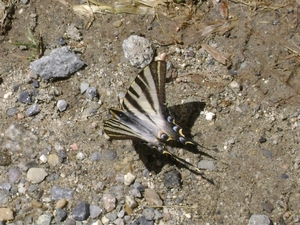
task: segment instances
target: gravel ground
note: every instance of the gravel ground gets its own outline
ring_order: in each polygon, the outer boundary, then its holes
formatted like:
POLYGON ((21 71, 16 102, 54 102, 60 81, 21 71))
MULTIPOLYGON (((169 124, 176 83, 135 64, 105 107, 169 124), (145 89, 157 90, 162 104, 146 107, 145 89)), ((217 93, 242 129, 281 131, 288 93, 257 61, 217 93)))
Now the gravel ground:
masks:
MULTIPOLYGON (((299 154, 300 126, 300 70, 299 1, 196 1, 178 4, 172 2, 156 6, 154 15, 97 13, 92 17, 82 17, 72 9, 79 1, 23 1, 19 2, 1 1, 0 88, 0 224, 15 225, 36 224, 40 225, 55 224, 139 224, 143 225, 154 224, 162 225, 181 224, 300 224, 299 154), (179 146, 169 146, 170 151, 187 161, 205 170, 198 175, 169 157, 140 143, 129 140, 117 140, 109 141, 103 130, 103 122, 109 118, 108 109, 118 106, 128 87, 141 69, 133 66, 125 56, 122 45, 132 35, 138 35, 150 41, 157 55, 167 53, 168 69, 166 89, 168 107, 186 133, 202 146, 197 149, 179 146), (34 73, 31 62, 62 48, 68 48, 80 67, 63 78, 46 78, 34 73)), ((51 66, 49 70, 58 76, 60 72, 51 66)))

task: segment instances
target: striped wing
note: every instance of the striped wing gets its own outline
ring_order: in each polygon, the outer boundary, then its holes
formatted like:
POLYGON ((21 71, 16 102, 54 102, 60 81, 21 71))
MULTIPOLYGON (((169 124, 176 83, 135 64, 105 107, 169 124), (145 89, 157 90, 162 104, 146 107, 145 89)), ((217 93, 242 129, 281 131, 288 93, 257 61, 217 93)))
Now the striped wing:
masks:
POLYGON ((144 140, 148 142, 156 142, 156 136, 160 129, 157 123, 164 124, 166 111, 165 100, 165 83, 166 63, 163 61, 155 61, 142 70, 131 85, 126 94, 121 105, 121 109, 110 109, 110 113, 113 118, 105 122, 104 127, 105 132, 110 138, 119 139, 135 139, 135 138, 144 140))
POLYGON ((137 116, 142 120, 150 120, 153 124, 159 118, 165 119, 166 109, 165 103, 166 99, 165 94, 165 87, 166 63, 163 61, 154 61, 141 72, 136 78, 128 90, 125 96, 122 104, 121 109, 125 111, 133 114, 137 116))
POLYGON ((173 118, 168 115, 167 109, 165 103, 165 87, 166 63, 163 61, 154 61, 138 75, 128 90, 124 98, 120 109, 110 109, 110 113, 113 118, 105 122, 104 127, 104 131, 110 138, 119 139, 141 139, 148 143, 149 146, 155 147, 161 150, 164 149, 164 144, 171 140, 175 140, 184 144, 189 143, 193 144, 193 142, 185 138, 182 132, 182 128, 176 124, 173 118))

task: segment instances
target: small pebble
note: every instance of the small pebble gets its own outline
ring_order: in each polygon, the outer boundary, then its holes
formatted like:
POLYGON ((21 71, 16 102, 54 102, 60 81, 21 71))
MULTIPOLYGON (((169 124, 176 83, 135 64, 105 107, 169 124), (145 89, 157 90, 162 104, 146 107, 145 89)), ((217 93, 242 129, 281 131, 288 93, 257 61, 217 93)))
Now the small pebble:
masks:
POLYGON ((20 1, 24 4, 26 4, 30 1, 28 0, 22 0, 20 1))
POLYGON ((35 104, 31 106, 26 110, 25 114, 27 117, 36 115, 37 114, 40 112, 39 106, 36 104, 35 104))
POLYGON ((256 214, 253 215, 250 217, 248 225, 271 225, 271 223, 269 219, 266 215, 254 215, 256 214))
POLYGON ((79 203, 74 209, 72 213, 72 215, 73 219, 77 221, 81 221, 85 220, 89 217, 90 213, 89 207, 90 208, 88 203, 84 201, 83 201, 79 203))
POLYGON ((179 187, 181 186, 181 182, 182 178, 180 173, 176 170, 170 170, 172 171, 168 172, 165 174, 164 175, 163 181, 166 187, 170 188, 179 187))
POLYGON ((100 152, 99 151, 95 151, 97 152, 92 153, 91 157, 91 161, 97 161, 101 160, 102 156, 100 152))
POLYGON ((132 209, 136 208, 138 205, 137 203, 132 196, 126 196, 125 201, 126 205, 132 209))
POLYGON ((13 92, 8 92, 4 94, 3 97, 4 99, 8 99, 11 95, 12 97, 13 92))
POLYGON ((89 84, 84 82, 83 81, 80 85, 80 90, 81 94, 85 92, 87 92, 85 91, 89 88, 89 84))
POLYGON ((137 182, 136 181, 133 185, 133 187, 140 191, 140 192, 144 192, 145 188, 146 187, 141 184, 137 182))
POLYGON ((17 115, 17 119, 20 120, 25 118, 25 115, 22 113, 18 113, 17 115))
POLYGON ((116 215, 120 218, 123 218, 125 215, 125 211, 123 209, 116 215))
POLYGON ((213 161, 205 160, 201 160, 198 164, 198 168, 201 169, 209 170, 212 171, 216 169, 216 168, 213 161))
POLYGON ((50 225, 52 219, 52 215, 50 214, 44 214, 40 216, 39 217, 37 223, 37 225, 50 225))
POLYGON ((21 93, 20 92, 18 99, 19 102, 28 104, 32 104, 32 101, 31 96, 28 91, 26 91, 21 93))
POLYGON ((24 194, 26 194, 24 193, 28 190, 24 187, 24 183, 19 183, 17 187, 18 187, 18 192, 24 194))
POLYGON ((118 218, 112 222, 116 225, 125 225, 125 223, 123 219, 122 218, 118 218))
POLYGON ((256 106, 255 104, 254 111, 257 112, 260 110, 260 105, 258 103, 256 106))
MULTIPOLYGON (((67 218, 63 224, 64 225, 77 225, 78 224, 75 220, 71 218, 67 218)), ((82 225, 82 223, 79 223, 79 225, 82 225)))
POLYGON ((82 160, 85 159, 85 155, 81 152, 78 152, 76 155, 76 159, 78 160, 82 160))
POLYGON ((263 137, 260 137, 259 142, 259 143, 263 143, 267 142, 267 139, 263 137))
POLYGON ((63 46, 67 44, 67 43, 64 38, 60 36, 57 40, 56 40, 59 45, 63 46))
POLYGON ((27 173, 27 177, 28 181, 31 181, 29 182, 36 184, 34 183, 39 183, 43 181, 48 174, 45 170, 46 169, 40 168, 30 168, 27 173))
POLYGON ((154 211, 155 217, 154 218, 155 220, 163 218, 162 212, 161 214, 158 210, 155 209, 154 211))
POLYGON ((272 204, 268 202, 264 202, 263 204, 262 202, 262 206, 263 210, 264 210, 269 213, 271 213, 274 209, 273 205, 272 204))
POLYGON ((60 164, 60 159, 58 155, 56 154, 49 154, 48 159, 48 164, 51 166, 58 166, 56 165, 60 164))
POLYGON ((117 219, 117 215, 114 213, 110 213, 106 214, 106 217, 111 221, 113 221, 117 219))
POLYGON ((63 208, 68 204, 68 201, 64 198, 60 199, 57 201, 55 208, 56 206, 56 209, 63 208))
POLYGON ((194 57, 195 56, 195 52, 193 50, 189 50, 186 55, 188 57, 194 57))
POLYGON ((67 214, 66 210, 59 208, 57 209, 56 210, 56 218, 58 222, 62 222, 62 221, 66 220, 67 216, 67 214))
POLYGON ((92 219, 96 218, 101 214, 102 210, 99 206, 95 205, 90 205, 90 216, 92 219))
POLYGON ((91 100, 95 97, 97 97, 97 91, 95 87, 88 87, 86 90, 86 94, 89 99, 91 100))
POLYGON ((14 116, 18 114, 19 112, 20 111, 16 108, 12 107, 13 108, 8 108, 6 112, 7 116, 14 116))
POLYGON ((37 185, 31 185, 28 187, 28 191, 33 192, 37 191, 38 188, 37 185))
POLYGON ((234 143, 235 145, 235 140, 233 139, 229 139, 227 142, 227 144, 233 145, 234 143))
POLYGON ((14 219, 14 213, 12 209, 10 208, 0 208, 0 221, 10 221, 14 219))
MULTIPOLYGON (((124 198, 124 186, 122 185, 118 185, 120 186, 112 186, 110 189, 110 193, 113 193, 116 197, 118 199, 124 198)), ((111 175, 114 176, 114 175, 115 174, 111 175)), ((113 177, 112 179, 114 179, 113 177)))
POLYGON ((54 200, 58 200, 64 198, 69 199, 73 198, 74 191, 71 189, 65 189, 58 186, 53 186, 51 190, 51 199, 54 200))
POLYGON ((265 156, 269 158, 272 158, 272 152, 269 150, 265 149, 261 149, 261 153, 265 156))
POLYGON ((32 82, 34 88, 39 88, 40 86, 38 81, 37 80, 33 80, 33 84, 32 82))
POLYGON ((65 111, 68 105, 67 101, 63 100, 58 100, 57 105, 57 109, 58 107, 59 111, 63 112, 61 111, 65 111))
POLYGON ((109 150, 105 152, 104 155, 105 158, 112 161, 113 160, 117 158, 117 152, 114 150, 109 150))
POLYGON ((60 162, 64 162, 65 160, 65 158, 66 160, 68 156, 66 150, 60 150, 57 152, 60 160, 60 162))
POLYGON ((139 217, 139 222, 138 220, 139 223, 137 224, 142 225, 154 225, 154 222, 150 220, 147 220, 144 216, 140 216, 142 217, 139 217))
POLYGON ((160 206, 164 205, 163 204, 163 203, 159 196, 153 189, 148 188, 146 189, 145 190, 144 196, 146 200, 149 205, 160 206))
POLYGON ((3 192, 1 193, 8 194, 11 188, 12 187, 10 183, 0 183, 0 190, 3 192))
POLYGON ((79 144, 75 143, 74 143, 70 145, 70 148, 75 151, 78 151, 79 149, 79 144))
POLYGON ((230 88, 234 89, 238 91, 240 90, 240 85, 237 81, 233 81, 229 84, 230 88))
POLYGON ((109 212, 113 210, 114 208, 115 210, 116 204, 116 199, 115 195, 109 193, 105 193, 104 195, 103 193, 103 199, 102 197, 104 207, 107 212, 109 212))
POLYGON ((206 112, 205 115, 206 120, 210 121, 214 120, 216 115, 214 113, 210 112, 206 112))
POLYGON ((102 223, 106 225, 107 223, 108 225, 110 221, 109 220, 106 216, 103 216, 101 219, 102 223))
POLYGON ((14 183, 19 180, 22 174, 20 170, 16 168, 10 168, 8 173, 9 179, 9 183, 12 183, 10 184, 14 183))
POLYGON ((117 174, 116 177, 116 181, 120 183, 124 183, 124 175, 122 174, 117 174))
POLYGON ((66 29, 66 34, 69 38, 77 41, 81 41, 82 40, 82 36, 79 30, 75 25, 76 24, 69 24, 66 29))
POLYGON ((121 24, 124 23, 120 20, 116 20, 118 21, 113 22, 113 27, 118 28, 123 25, 121 24))
POLYGON ((135 188, 131 188, 129 191, 130 194, 134 197, 141 198, 141 194, 139 190, 135 188))
POLYGON ((136 176, 130 173, 126 173, 128 174, 124 175, 124 184, 127 186, 131 185, 135 179, 136 177, 136 176))
POLYGON ((96 221, 91 223, 91 225, 103 225, 105 223, 103 223, 99 220, 96 221))
POLYGON ((31 203, 32 207, 36 208, 40 208, 44 205, 42 203, 36 200, 32 200, 31 203))
POLYGON ((47 158, 43 153, 39 158, 41 162, 42 163, 46 163, 47 162, 47 158))
POLYGON ((154 209, 155 208, 145 208, 142 213, 142 214, 145 218, 147 220, 153 220, 155 216, 154 209))

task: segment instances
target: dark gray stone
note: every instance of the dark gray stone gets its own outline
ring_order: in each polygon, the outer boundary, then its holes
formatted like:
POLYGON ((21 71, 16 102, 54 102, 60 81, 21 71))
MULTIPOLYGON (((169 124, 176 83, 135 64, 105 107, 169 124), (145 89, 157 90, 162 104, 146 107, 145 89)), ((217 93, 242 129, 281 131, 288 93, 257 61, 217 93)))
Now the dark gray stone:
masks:
POLYGON ((171 170, 171 171, 165 174, 164 173, 164 177, 163 181, 166 187, 170 188, 179 187, 180 187, 181 183, 181 174, 176 170, 171 170))
POLYGON ((86 220, 90 215, 90 207, 88 203, 84 201, 83 201, 79 203, 74 209, 72 213, 72 216, 74 220, 81 221, 86 220))
POLYGON ((58 222, 62 222, 62 221, 66 220, 67 216, 67 214, 66 210, 58 208, 57 210, 56 208, 56 214, 57 218, 56 218, 58 222))
POLYGON ((18 99, 19 102, 28 104, 32 104, 32 101, 30 93, 27 91, 23 91, 25 92, 20 93, 18 99))
POLYGON ((138 222, 139 220, 139 225, 154 225, 154 221, 150 220, 148 220, 143 216, 139 217, 139 218, 138 222))

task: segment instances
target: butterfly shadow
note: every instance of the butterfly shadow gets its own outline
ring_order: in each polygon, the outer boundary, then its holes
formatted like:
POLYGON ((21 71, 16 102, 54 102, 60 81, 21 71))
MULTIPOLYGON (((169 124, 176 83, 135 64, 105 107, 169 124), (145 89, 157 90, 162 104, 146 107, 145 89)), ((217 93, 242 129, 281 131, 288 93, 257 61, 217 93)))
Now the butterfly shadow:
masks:
MULTIPOLYGON (((133 140, 133 145, 141 160, 144 164, 147 169, 151 172, 157 174, 161 171, 164 165, 168 163, 171 164, 176 164, 179 168, 183 167, 189 169, 192 173, 199 174, 203 176, 203 174, 198 171, 191 169, 191 166, 187 166, 189 163, 182 159, 178 160, 168 154, 164 154, 155 149, 149 147, 141 141, 133 140)), ((205 102, 189 102, 180 105, 176 105, 168 108, 170 114, 175 120, 177 125, 181 126, 186 137, 191 137, 191 128, 194 124, 196 120, 199 116, 201 111, 203 111, 205 107, 205 102)), ((175 150, 174 153, 175 154, 177 148, 182 148, 193 153, 207 156, 213 158, 206 153, 198 150, 197 145, 183 145, 177 142, 170 142, 165 146, 169 149, 171 148, 175 150)), ((211 183, 213 183, 212 181, 204 177, 207 180, 211 183)))

